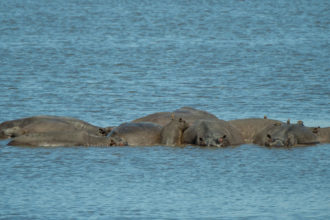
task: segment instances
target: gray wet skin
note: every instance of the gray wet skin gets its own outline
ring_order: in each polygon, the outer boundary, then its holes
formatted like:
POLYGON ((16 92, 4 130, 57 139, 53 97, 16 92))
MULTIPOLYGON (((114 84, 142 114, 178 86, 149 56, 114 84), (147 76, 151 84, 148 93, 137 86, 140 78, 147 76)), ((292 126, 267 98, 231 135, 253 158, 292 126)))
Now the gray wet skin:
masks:
POLYGON ((93 135, 102 136, 106 136, 109 131, 109 128, 104 129, 90 124, 81 120, 73 118, 66 117, 52 116, 36 116, 14 120, 4 122, 0 124, 0 139, 12 138, 27 134, 39 133, 58 132, 56 131, 66 132, 70 133, 76 130, 84 131, 93 135))
POLYGON ((172 114, 174 117, 178 119, 181 118, 186 121, 189 125, 191 125, 197 120, 205 119, 206 120, 217 120, 218 118, 214 115, 205 111, 200 110, 189 107, 183 107, 181 108, 176 110, 172 112, 160 112, 148 115, 144 117, 133 120, 132 122, 150 122, 158 124, 162 126, 164 126, 171 122, 172 118, 172 114))
POLYGON ((112 139, 116 141, 120 139, 126 142, 130 146, 145 146, 160 145, 160 135, 162 127, 162 126, 159 125, 154 123, 148 122, 138 122, 136 123, 132 122, 128 122, 130 123, 125 123, 113 129, 109 135, 112 139))
POLYGON ((201 146, 209 146, 222 147, 242 144, 244 142, 238 130, 231 126, 227 121, 219 120, 198 120, 184 132, 183 137, 183 142, 186 144, 191 144, 201 146))
POLYGON ((257 134, 255 135, 253 143, 258 145, 272 147, 290 147, 302 145, 311 145, 319 143, 318 137, 313 133, 311 129, 304 126, 300 124, 288 124, 283 123, 271 125, 266 128, 257 134))
POLYGON ((250 144, 253 143, 254 136, 269 126, 278 123, 283 123, 280 121, 276 120, 268 119, 265 117, 263 118, 253 118, 243 119, 239 119, 228 121, 230 125, 231 125, 237 129, 241 134, 246 144, 250 144))
POLYGON ((13 146, 37 147, 60 147, 81 146, 102 146, 106 147, 111 146, 122 146, 128 144, 121 140, 114 140, 108 137, 102 136, 93 135, 87 132, 83 131, 76 130, 70 133, 66 132, 56 131, 58 132, 39 133, 27 134, 14 138, 10 141, 8 145, 13 146))
POLYGON ((325 128, 317 127, 313 127, 315 128, 310 128, 313 133, 317 136, 319 142, 322 143, 330 143, 330 127, 323 127, 325 128))
POLYGON ((184 132, 189 126, 187 122, 181 118, 175 118, 173 114, 170 122, 162 128, 161 133, 161 143, 162 145, 173 146, 179 146, 183 144, 183 134, 184 132))

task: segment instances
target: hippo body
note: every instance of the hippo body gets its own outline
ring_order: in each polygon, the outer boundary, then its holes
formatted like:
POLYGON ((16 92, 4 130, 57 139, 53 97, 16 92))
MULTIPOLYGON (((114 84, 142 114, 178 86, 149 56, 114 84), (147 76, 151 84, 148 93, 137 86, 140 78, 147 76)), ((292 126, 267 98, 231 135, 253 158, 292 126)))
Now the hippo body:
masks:
POLYGON ((132 123, 148 122, 156 124, 163 126, 167 125, 171 120, 171 112, 159 112, 155 113, 133 120, 132 123))
POLYGON ((128 122, 130 123, 125 123, 120 125, 112 130, 109 135, 110 138, 113 138, 113 140, 117 141, 117 139, 121 139, 126 142, 130 146, 146 146, 159 145, 160 143, 160 135, 162 127, 162 126, 159 125, 154 123, 148 122, 128 122))
POLYGON ((172 112, 162 112, 156 113, 140 118, 137 119, 131 122, 150 122, 158 124, 162 126, 164 126, 171 122, 171 117, 174 113, 174 117, 178 119, 181 118, 186 121, 189 125, 191 125, 197 120, 205 119, 206 120, 214 120, 219 119, 215 116, 205 111, 199 110, 189 107, 183 107, 181 108, 176 110, 172 112))
POLYGON ((115 143, 112 139, 104 136, 100 136, 92 135, 84 131, 78 131, 69 133, 65 132, 59 132, 37 133, 25 134, 18 137, 12 139, 7 145, 14 146, 39 147, 61 147, 82 146, 104 146, 104 147, 116 145, 124 145, 124 143, 118 143, 120 142, 115 143))
POLYGON ((326 127, 322 128, 318 127, 316 128, 310 128, 312 131, 317 137, 320 143, 330 143, 330 127, 326 127))
POLYGON ((237 129, 231 126, 228 122, 222 120, 216 119, 218 120, 198 120, 184 132, 183 137, 183 142, 186 144, 192 144, 202 146, 213 146, 222 147, 242 144, 244 143, 240 133, 237 129))
POLYGON ((181 118, 178 119, 173 117, 171 121, 166 125, 162 128, 161 133, 161 143, 162 145, 171 146, 179 146, 183 144, 183 140, 182 142, 183 137, 183 133, 188 127, 188 123, 187 125, 186 121, 181 118))
POLYGON ((283 124, 277 124, 271 125, 267 127, 255 135, 253 143, 263 146, 274 147, 290 147, 302 145, 311 145, 319 143, 317 136, 308 128, 304 126, 297 124, 287 124, 281 123, 283 124))
POLYGON ((247 119, 240 119, 228 121, 230 125, 236 128, 241 134, 244 140, 244 142, 248 144, 253 143, 254 136, 261 131, 267 127, 274 124, 279 124, 283 123, 280 121, 269 119, 253 118, 249 118, 247 119))
POLYGON ((78 130, 87 132, 94 135, 101 136, 105 136, 107 132, 103 129, 78 119, 66 117, 52 116, 35 116, 31 117, 25 118, 9 121, 4 122, 0 124, 0 139, 4 139, 8 138, 17 137, 24 134, 40 133, 57 132, 62 131, 70 132, 73 130, 78 130))

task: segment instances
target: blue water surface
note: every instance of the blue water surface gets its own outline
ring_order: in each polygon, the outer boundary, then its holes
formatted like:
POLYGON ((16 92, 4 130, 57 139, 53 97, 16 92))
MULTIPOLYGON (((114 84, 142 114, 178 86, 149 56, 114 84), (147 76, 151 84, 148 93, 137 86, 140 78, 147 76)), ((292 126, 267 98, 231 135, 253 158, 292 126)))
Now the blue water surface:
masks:
MULTIPOLYGON (((152 1, 58 0, 50 1, 24 0, 0 0, 0 122, 25 117, 44 114, 75 117, 99 126, 114 126, 154 112, 172 111, 185 105, 208 111, 225 120, 265 116, 285 121, 290 118, 292 122, 302 119, 307 126, 330 126, 330 4, 329 0, 307 1, 257 1, 238 0, 224 1, 152 1)), ((6 146, 7 141, 0 141, 0 219, 78 219, 141 218, 201 218, 234 219, 238 218, 263 219, 328 219, 330 215, 330 144, 291 149, 269 149, 250 145, 221 149, 190 147, 183 148, 163 147, 64 148, 23 148, 6 146)))

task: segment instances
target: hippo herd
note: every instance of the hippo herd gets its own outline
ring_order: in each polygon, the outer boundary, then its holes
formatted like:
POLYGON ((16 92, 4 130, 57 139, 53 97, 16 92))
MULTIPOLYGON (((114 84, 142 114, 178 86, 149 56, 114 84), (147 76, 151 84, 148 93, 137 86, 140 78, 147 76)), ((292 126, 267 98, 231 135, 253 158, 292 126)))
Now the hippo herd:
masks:
POLYGON ((238 119, 236 120, 226 121, 219 119, 214 115, 205 111, 198 110, 190 107, 183 107, 172 112, 158 112, 117 126, 101 128, 80 120, 73 118, 54 116, 38 116, 6 121, 0 124, 0 139, 11 139, 8 144, 11 146, 28 146, 35 147, 44 146, 46 147, 67 146, 153 146, 157 145, 172 146, 182 146, 191 145, 211 147, 222 147, 246 144, 254 144, 269 147, 288 147, 310 145, 322 143, 330 143, 330 127, 321 128, 319 127, 306 127, 301 120, 292 125, 289 120, 285 122, 269 119, 265 116, 261 118, 238 119))

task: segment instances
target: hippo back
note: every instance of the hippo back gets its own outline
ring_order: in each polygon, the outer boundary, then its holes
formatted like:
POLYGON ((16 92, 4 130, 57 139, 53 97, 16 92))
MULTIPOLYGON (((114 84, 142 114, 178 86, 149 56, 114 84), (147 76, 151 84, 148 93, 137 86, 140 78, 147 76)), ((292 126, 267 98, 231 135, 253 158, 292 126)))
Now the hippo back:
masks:
POLYGON ((36 116, 4 122, 0 125, 0 138, 16 137, 24 134, 39 133, 56 132, 65 131, 69 132, 76 129, 78 130, 85 131, 91 134, 96 135, 102 136, 104 134, 100 133, 101 128, 90 124, 81 120, 73 118, 56 116, 36 116))
POLYGON ((330 127, 325 127, 323 128, 317 127, 315 128, 310 128, 311 131, 312 129, 312 131, 317 137, 320 143, 330 143, 330 127))
POLYGON ((219 119, 214 115, 205 111, 200 110, 189 107, 183 107, 181 108, 176 110, 172 112, 160 112, 148 115, 144 117, 135 120, 131 122, 150 122, 158 124, 162 126, 169 124, 172 118, 172 114, 177 119, 181 118, 191 125, 197 120, 205 119, 206 120, 214 120, 219 119))
POLYGON ((111 139, 107 137, 101 136, 92 135, 84 131, 77 130, 69 133, 64 131, 59 131, 43 133, 35 133, 25 134, 12 139, 7 145, 14 146, 38 147, 60 147, 83 146, 111 146, 111 139))
POLYGON ((136 119, 131 122, 136 123, 145 122, 149 122, 163 126, 167 125, 170 122, 171 118, 171 113, 169 112, 157 112, 159 113, 155 113, 136 119))
POLYGON ((148 122, 129 122, 131 123, 126 123, 122 124, 115 128, 110 132, 109 137, 113 138, 115 140, 119 138, 126 141, 128 145, 133 146, 144 146, 159 145, 160 143, 160 135, 162 127, 162 126, 159 125, 154 123, 148 122))

